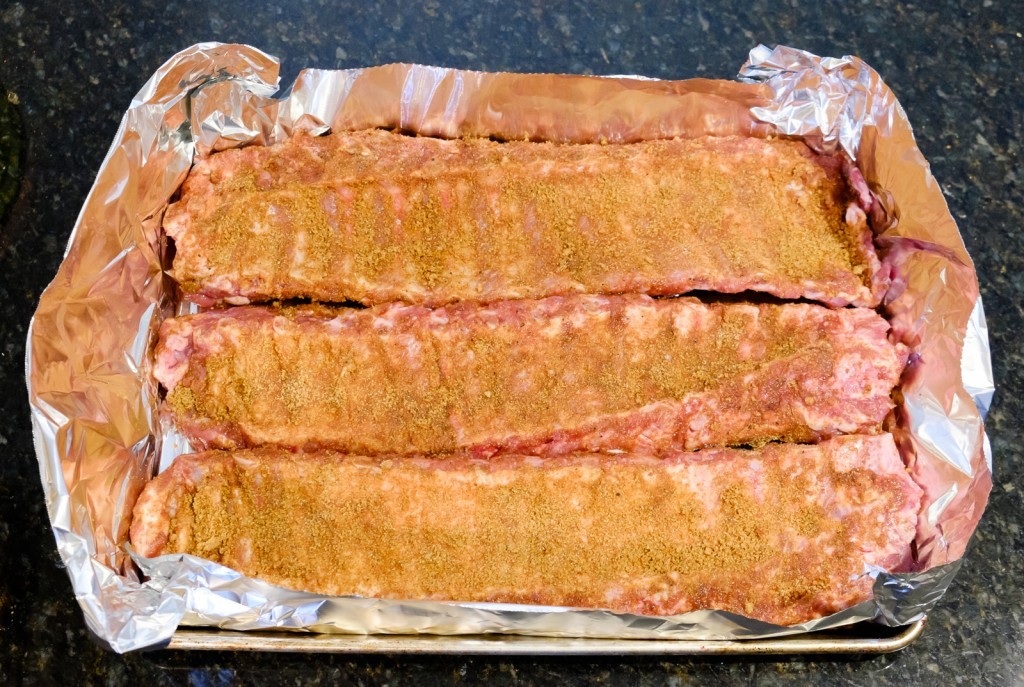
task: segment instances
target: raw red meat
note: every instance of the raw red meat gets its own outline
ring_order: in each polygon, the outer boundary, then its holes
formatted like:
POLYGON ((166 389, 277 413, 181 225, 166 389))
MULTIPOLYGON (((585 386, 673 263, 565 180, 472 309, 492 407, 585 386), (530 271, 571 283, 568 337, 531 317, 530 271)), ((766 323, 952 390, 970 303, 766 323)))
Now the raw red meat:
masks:
POLYGON ((893 404, 890 395, 907 360, 905 347, 887 341, 888 323, 873 311, 794 304, 703 303, 689 298, 661 300, 634 295, 557 297, 533 301, 507 301, 489 305, 459 304, 437 309, 397 305, 360 310, 307 306, 292 308, 238 307, 168 320, 161 329, 155 374, 168 391, 167 408, 195 446, 229 448, 269 445, 304 449, 329 448, 356 453, 434 453, 465 449, 484 456, 499 452, 556 455, 580 450, 648 452, 722 445, 762 444, 770 440, 811 441, 843 433, 877 433, 893 404))
POLYGON ((674 295, 694 290, 725 292, 762 291, 787 299, 805 298, 833 305, 877 306, 886 284, 863 212, 843 176, 840 158, 816 155, 801 142, 737 137, 661 140, 627 144, 589 145, 419 138, 381 131, 361 131, 314 137, 300 134, 278 145, 228 150, 198 161, 184 184, 180 200, 168 209, 163 225, 177 247, 172 272, 187 297, 203 305, 305 297, 326 302, 443 304, 456 301, 480 302, 584 293, 674 295))
POLYGON ((144 556, 188 552, 275 584, 316 593, 402 599, 505 602, 608 609, 619 612, 664 616, 700 609, 722 609, 785 626, 840 611, 872 596, 867 566, 893 569, 909 558, 922 492, 906 473, 890 434, 840 437, 817 445, 770 445, 756 451, 714 449, 696 454, 674 453, 661 459, 633 454, 614 456, 574 455, 547 460, 518 456, 481 460, 455 455, 442 460, 392 456, 371 458, 328 453, 296 454, 280 450, 215 452, 181 457, 146 487, 135 508, 131 532, 132 545, 144 556))

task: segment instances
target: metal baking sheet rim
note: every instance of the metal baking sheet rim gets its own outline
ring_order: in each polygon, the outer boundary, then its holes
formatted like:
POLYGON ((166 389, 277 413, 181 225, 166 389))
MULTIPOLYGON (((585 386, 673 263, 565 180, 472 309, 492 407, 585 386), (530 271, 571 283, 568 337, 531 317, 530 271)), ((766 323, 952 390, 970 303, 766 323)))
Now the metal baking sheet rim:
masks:
MULTIPOLYGON (((663 655, 696 656, 817 655, 867 655, 891 653, 906 648, 923 634, 927 619, 923 618, 901 628, 898 633, 863 637, 848 637, 833 633, 810 634, 758 640, 595 639, 591 638, 537 637, 515 635, 356 635, 322 634, 297 635, 293 633, 196 629, 178 629, 164 650, 183 650, 360 654, 513 656, 517 655, 580 656, 652 656, 663 655)), ((850 627, 882 631, 888 628, 871 623, 861 623, 850 627)))

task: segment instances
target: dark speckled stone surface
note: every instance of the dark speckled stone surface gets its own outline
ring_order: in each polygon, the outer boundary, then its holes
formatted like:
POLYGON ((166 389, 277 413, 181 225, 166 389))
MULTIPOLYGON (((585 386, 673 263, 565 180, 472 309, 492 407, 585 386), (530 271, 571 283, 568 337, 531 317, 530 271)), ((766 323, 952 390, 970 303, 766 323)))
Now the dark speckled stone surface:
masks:
POLYGON ((806 1, 630 4, 565 2, 355 3, 220 0, 216 2, 72 0, 60 3, 0 1, 0 91, 21 104, 27 142, 20 195, 0 231, 0 418, 0 593, 0 684, 222 685, 459 683, 528 684, 806 684, 839 685, 974 684, 1006 686, 1024 684, 1024 545, 1021 471, 1024 467, 1024 177, 1019 161, 1024 134, 1024 8, 1014 0, 963 2, 810 2, 806 1), (879 70, 900 97, 977 263, 990 326, 998 393, 988 422, 997 466, 991 505, 970 548, 965 567, 919 641, 899 654, 855 660, 710 660, 420 657, 416 658, 177 653, 113 655, 90 641, 49 533, 32 445, 22 375, 26 327, 41 291, 55 272, 77 214, 131 96, 161 62, 178 50, 200 40, 242 41, 281 57, 285 84, 304 66, 331 68, 409 61, 487 70, 636 73, 659 77, 732 77, 754 43, 784 43, 827 55, 859 54, 879 70))

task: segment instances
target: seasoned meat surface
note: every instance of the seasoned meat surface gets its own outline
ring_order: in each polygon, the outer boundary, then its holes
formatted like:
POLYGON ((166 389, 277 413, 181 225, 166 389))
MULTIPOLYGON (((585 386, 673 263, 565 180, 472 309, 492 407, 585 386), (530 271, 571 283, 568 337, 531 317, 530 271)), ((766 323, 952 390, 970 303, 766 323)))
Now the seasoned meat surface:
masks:
POLYGON ((769 445, 759 450, 715 449, 656 458, 634 454, 603 456, 576 454, 551 459, 511 456, 482 460, 459 454, 436 460, 404 456, 358 457, 332 453, 299 454, 270 449, 204 453, 179 457, 170 468, 148 484, 135 508, 130 539, 143 556, 188 552, 278 585, 325 594, 407 599, 504 602, 609 609, 618 612, 666 616, 698 609, 720 609, 787 626, 839 611, 871 597, 872 580, 865 567, 895 568, 908 558, 922 492, 907 475, 890 434, 839 437, 816 445, 769 445))
POLYGON ((301 298, 330 302, 442 304, 458 301, 486 302, 577 293, 674 295, 698 289, 728 293, 758 291, 789 299, 804 298, 832 305, 877 306, 886 284, 864 215, 842 175, 840 158, 816 155, 800 141, 732 137, 664 140, 602 145, 420 138, 374 130, 315 137, 299 134, 279 144, 227 150, 198 161, 184 184, 180 200, 165 213, 164 228, 177 247, 172 272, 187 297, 203 305, 301 298))
POLYGON ((555 455, 576 451, 625 451, 647 453, 725 445, 759 445, 771 440, 812 441, 844 433, 877 433, 893 404, 890 396, 906 361, 906 349, 887 340, 888 324, 873 311, 798 304, 703 303, 689 298, 660 300, 633 295, 560 297, 486 305, 458 304, 436 309, 396 305, 361 310, 315 306, 234 308, 171 319, 162 324, 155 374, 167 390, 166 410, 197 447, 231 448, 270 445, 301 449, 327 448, 356 453, 435 453, 466 449, 479 456, 507 453, 555 455))

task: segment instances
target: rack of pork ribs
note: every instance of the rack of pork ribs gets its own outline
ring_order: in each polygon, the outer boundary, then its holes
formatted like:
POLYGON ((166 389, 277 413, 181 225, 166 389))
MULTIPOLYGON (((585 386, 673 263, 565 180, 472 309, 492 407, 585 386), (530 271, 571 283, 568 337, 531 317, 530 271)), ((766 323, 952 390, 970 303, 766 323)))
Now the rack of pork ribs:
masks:
POLYGON ((176 250, 171 274, 200 312, 164 321, 155 350, 154 374, 166 393, 162 411, 198 452, 180 457, 146 487, 135 509, 130 537, 142 555, 191 553, 275 584, 318 593, 402 599, 528 603, 655 615, 716 608, 779 624, 799 623, 849 607, 872 596, 866 565, 894 569, 907 561, 921 498, 886 427, 907 354, 876 310, 887 284, 849 163, 792 140, 727 137, 596 145, 434 139, 376 130, 293 137, 282 143, 217 152, 197 162, 163 221, 176 250))

